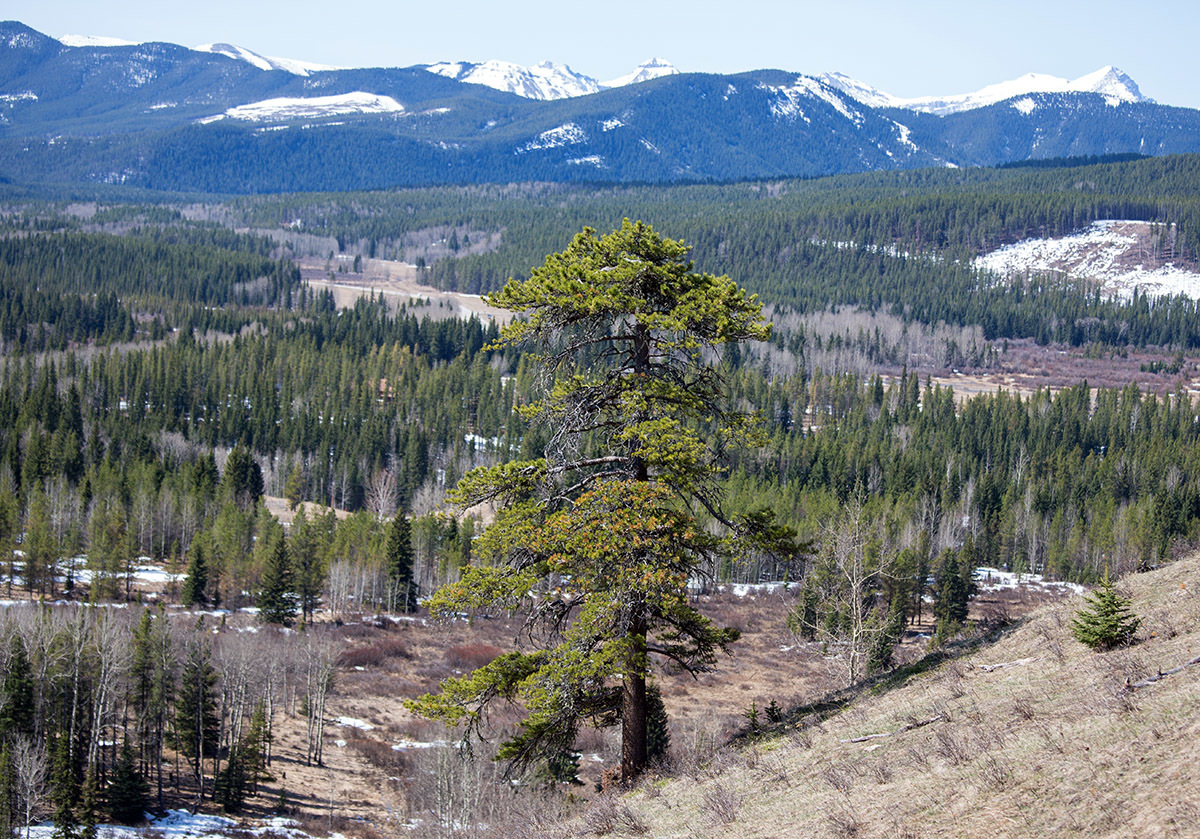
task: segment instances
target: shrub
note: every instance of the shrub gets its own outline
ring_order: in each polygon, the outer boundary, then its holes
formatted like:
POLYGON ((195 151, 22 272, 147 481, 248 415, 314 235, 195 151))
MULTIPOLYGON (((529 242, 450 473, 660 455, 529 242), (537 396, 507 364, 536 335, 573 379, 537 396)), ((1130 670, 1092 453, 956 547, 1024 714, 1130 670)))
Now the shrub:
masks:
POLYGON ((1140 619, 1133 614, 1128 600, 1117 593, 1106 568, 1100 587, 1087 597, 1087 605, 1078 612, 1072 622, 1072 631, 1076 639, 1095 650, 1107 650, 1130 643, 1140 623, 1140 619))
POLYGON ((447 662, 453 667, 465 670, 473 670, 485 666, 504 652, 501 648, 491 645, 479 643, 467 643, 454 646, 448 649, 445 654, 447 662))

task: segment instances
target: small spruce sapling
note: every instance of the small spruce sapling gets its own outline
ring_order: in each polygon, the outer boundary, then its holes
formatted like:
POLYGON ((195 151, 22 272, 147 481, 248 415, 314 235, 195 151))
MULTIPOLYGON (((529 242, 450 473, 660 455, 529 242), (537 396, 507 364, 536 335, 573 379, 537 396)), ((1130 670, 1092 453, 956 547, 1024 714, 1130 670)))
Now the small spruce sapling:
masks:
POLYGON ((1087 597, 1087 605, 1078 612, 1072 622, 1072 631, 1076 639, 1095 650, 1106 650, 1131 643, 1141 620, 1132 612, 1129 600, 1117 592, 1106 567, 1100 587, 1087 597))

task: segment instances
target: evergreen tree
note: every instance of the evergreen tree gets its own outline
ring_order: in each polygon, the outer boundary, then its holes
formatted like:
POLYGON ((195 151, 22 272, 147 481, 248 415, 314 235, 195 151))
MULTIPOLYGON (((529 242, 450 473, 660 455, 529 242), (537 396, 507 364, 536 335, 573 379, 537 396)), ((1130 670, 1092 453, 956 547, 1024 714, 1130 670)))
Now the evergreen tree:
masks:
POLYGON ((323 519, 309 520, 301 508, 296 514, 292 525, 289 546, 289 554, 294 572, 296 593, 298 598, 302 622, 308 623, 319 604, 325 578, 325 572, 320 535, 323 519))
POLYGON ((685 583, 722 547, 679 508, 704 507, 739 536, 753 535, 759 547, 794 549, 793 539, 764 512, 735 523, 724 516, 715 478, 720 470, 718 440, 736 439, 747 431, 746 417, 727 406, 722 376, 713 361, 721 346, 769 336, 759 304, 728 278, 694 272, 685 244, 664 238, 644 224, 627 222, 604 238, 585 228, 562 253, 553 254, 524 281, 511 281, 488 301, 527 316, 504 327, 503 344, 534 344, 551 388, 522 413, 549 426, 552 442, 540 459, 472 470, 458 485, 454 499, 463 509, 485 501, 500 501, 501 509, 480 542, 488 560, 463 568, 460 582, 442 589, 432 597, 431 611, 447 613, 519 603, 542 584, 551 585, 528 620, 562 630, 560 643, 550 649, 504 655, 470 675, 444 682, 442 693, 409 703, 416 712, 452 723, 474 724, 490 698, 518 696, 528 713, 519 733, 501 747, 497 756, 520 762, 544 759, 570 748, 579 719, 604 715, 622 725, 622 781, 631 782, 648 763, 646 681, 652 652, 694 672, 708 669, 738 632, 713 625, 688 604, 685 583))
POLYGON ((3 683, 0 687, 0 738, 8 742, 20 734, 32 735, 34 728, 35 704, 35 688, 33 675, 24 644, 19 634, 13 633, 10 643, 10 650, 3 683))
POLYGON ((18 822, 17 791, 17 777, 7 730, 0 728, 0 750, 0 836, 10 837, 18 822))
POLYGON ((407 517, 401 513, 396 515, 389 530, 386 546, 386 571, 389 583, 393 591, 394 605, 406 613, 416 611, 418 593, 414 575, 414 564, 411 525, 407 517))
POLYGON ((221 805, 223 810, 228 813, 240 811, 245 799, 247 782, 240 748, 235 746, 231 751, 224 767, 214 782, 214 800, 221 805))
POLYGON ((665 759, 669 751, 670 745, 669 718, 661 694, 661 689, 657 683, 652 683, 647 686, 647 757, 650 762, 665 759))
POLYGON ((108 797, 109 809, 113 819, 119 823, 130 825, 142 822, 149 797, 149 787, 138 767, 133 751, 126 741, 122 746, 119 758, 113 768, 112 779, 108 789, 108 797))
POLYGON ((247 731, 238 750, 239 754, 244 766, 244 774, 252 794, 257 794, 259 782, 274 780, 267 770, 267 755, 273 738, 266 716, 265 704, 261 699, 256 705, 247 731))
MULTIPOLYGON (((935 595, 934 615, 937 621, 936 635, 940 639, 945 640, 954 634, 967 621, 971 588, 969 580, 965 578, 959 552, 948 549, 943 552, 941 564, 935 578, 935 595)), ((970 539, 962 552, 969 552, 970 539)))
POLYGON ((57 734, 53 749, 52 764, 52 801, 54 805, 54 839, 74 839, 77 825, 75 807, 79 797, 80 788, 73 764, 69 739, 66 732, 57 734))
POLYGON ((1131 643, 1135 633, 1140 624, 1140 619, 1133 613, 1130 602, 1117 592, 1106 567, 1100 586, 1086 598, 1086 606, 1077 613, 1072 622, 1072 631, 1076 639, 1095 650, 1106 650, 1131 643))
POLYGON ((79 808, 79 839, 97 839, 98 834, 97 825, 99 802, 99 781, 95 766, 89 765, 82 790, 79 808))
MULTIPOLYGON (((214 756, 218 747, 219 724, 214 693, 218 676, 211 665, 211 654, 207 638, 202 636, 192 642, 182 669, 179 689, 176 700, 175 745, 189 760, 196 778, 202 780, 202 759, 214 756)), ((203 627, 203 619, 196 625, 203 627)))
POLYGON ((259 618, 263 623, 273 623, 290 626, 297 613, 292 571, 286 541, 280 536, 274 540, 274 545, 270 548, 262 579, 262 587, 258 598, 259 618))
POLYGON ((206 539, 198 536, 192 542, 189 552, 189 562, 186 576, 181 593, 181 601, 184 606, 207 605, 208 599, 206 593, 208 581, 208 564, 206 556, 206 539))

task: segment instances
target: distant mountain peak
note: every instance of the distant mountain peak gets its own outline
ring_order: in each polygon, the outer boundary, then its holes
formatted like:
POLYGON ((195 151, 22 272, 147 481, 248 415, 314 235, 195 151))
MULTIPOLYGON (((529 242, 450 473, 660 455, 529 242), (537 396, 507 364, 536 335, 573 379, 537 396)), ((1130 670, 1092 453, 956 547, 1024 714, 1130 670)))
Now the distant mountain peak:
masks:
POLYGON ((463 82, 483 85, 532 99, 553 100, 587 95, 605 89, 625 86, 680 72, 673 65, 661 58, 652 58, 642 63, 630 73, 608 82, 598 82, 595 78, 573 71, 568 65, 547 60, 530 67, 499 60, 490 60, 482 63, 462 62, 444 62, 423 66, 427 71, 463 82))
POLYGON ((228 43, 219 42, 192 47, 194 51, 223 55, 236 60, 244 61, 264 71, 279 70, 300 76, 307 76, 311 73, 338 69, 331 66, 283 58, 267 57, 242 47, 228 43))
POLYGON ((604 83, 602 86, 606 88, 614 88, 639 83, 666 76, 678 74, 679 70, 666 60, 656 57, 643 62, 630 73, 604 83))
POLYGON ((1110 104, 1117 105, 1123 102, 1154 102, 1143 95, 1133 79, 1116 67, 1107 66, 1073 80, 1037 73, 1028 73, 1016 79, 987 86, 973 93, 909 98, 898 97, 838 72, 821 74, 818 78, 869 107, 900 108, 943 116, 949 114, 983 107, 1025 95, 1040 93, 1096 93, 1105 96, 1110 104))

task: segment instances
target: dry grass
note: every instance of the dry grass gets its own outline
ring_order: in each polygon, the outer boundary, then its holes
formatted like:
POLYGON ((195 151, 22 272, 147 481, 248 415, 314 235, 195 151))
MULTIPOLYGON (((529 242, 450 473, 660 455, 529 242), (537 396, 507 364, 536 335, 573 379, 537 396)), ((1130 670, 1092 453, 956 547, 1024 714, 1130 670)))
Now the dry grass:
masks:
POLYGON ((1125 683, 1179 665, 1200 652, 1200 555, 1125 581, 1136 611, 1147 619, 1136 646, 1097 655, 1072 639, 1068 626, 1079 599, 1051 604, 1035 611, 992 643, 979 646, 878 695, 864 695, 845 711, 809 727, 793 719, 776 738, 758 743, 753 758, 713 757, 708 770, 678 777, 649 795, 638 791, 628 799, 655 838, 719 835, 713 801, 738 800, 734 819, 739 837, 900 836, 1080 836, 1099 837, 1200 835, 1200 714, 1200 667, 1194 667, 1132 692, 1125 683), (888 732, 888 736, 851 744, 851 738, 888 732), (936 717, 939 721, 905 730, 907 724, 936 717), (1030 660, 990 671, 979 666, 1030 660), (767 762, 771 776, 787 782, 764 783, 767 762), (695 825, 709 824, 711 833, 697 834, 695 825))

